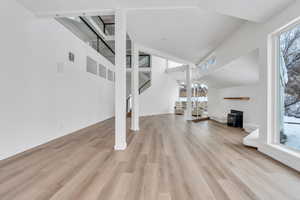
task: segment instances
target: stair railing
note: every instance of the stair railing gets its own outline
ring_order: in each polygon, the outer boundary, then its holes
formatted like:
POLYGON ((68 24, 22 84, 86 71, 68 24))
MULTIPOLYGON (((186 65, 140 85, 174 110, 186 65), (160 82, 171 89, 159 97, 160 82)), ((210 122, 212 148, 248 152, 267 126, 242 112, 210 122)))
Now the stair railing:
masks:
POLYGON ((151 85, 151 79, 147 81, 139 88, 139 94, 140 94, 145 90, 151 85))
MULTIPOLYGON (((140 94, 148 88, 149 88, 151 84, 151 80, 147 80, 149 81, 146 81, 143 85, 139 87, 139 94, 140 94)), ((130 102, 132 97, 133 96, 129 95, 126 100, 126 109, 127 113, 131 111, 130 102)))

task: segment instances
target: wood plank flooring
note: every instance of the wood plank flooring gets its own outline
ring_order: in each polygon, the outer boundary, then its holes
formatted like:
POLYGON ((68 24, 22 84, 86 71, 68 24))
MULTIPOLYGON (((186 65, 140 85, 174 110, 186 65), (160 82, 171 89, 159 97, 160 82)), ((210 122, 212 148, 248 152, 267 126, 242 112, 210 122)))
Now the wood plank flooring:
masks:
POLYGON ((300 200, 300 174, 277 162, 251 148, 244 147, 241 143, 244 133, 238 129, 230 128, 212 121, 207 121, 196 123, 188 123, 183 120, 183 116, 166 115, 146 117, 141 119, 141 130, 137 133, 128 132, 128 147, 126 151, 114 151, 114 120, 109 120, 61 138, 0 162, 0 200, 7 200, 112 200, 260 200, 300 200))

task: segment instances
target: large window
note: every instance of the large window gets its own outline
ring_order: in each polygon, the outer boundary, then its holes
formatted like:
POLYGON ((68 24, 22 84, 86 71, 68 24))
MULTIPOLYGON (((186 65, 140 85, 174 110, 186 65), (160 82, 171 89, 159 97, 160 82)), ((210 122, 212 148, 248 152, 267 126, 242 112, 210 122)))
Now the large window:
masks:
MULTIPOLYGON (((192 102, 207 102, 208 100, 207 94, 208 92, 208 87, 206 85, 202 84, 192 84, 192 99, 191 97, 192 102)), ((182 102, 186 102, 187 100, 187 89, 185 85, 186 84, 181 84, 179 88, 179 101, 182 102)))
POLYGON ((300 150, 300 25, 295 25, 283 31, 277 36, 277 45, 275 45, 277 48, 277 65, 278 67, 277 72, 278 76, 277 81, 278 84, 277 91, 278 96, 277 101, 277 114, 279 123, 277 123, 277 131, 279 135, 279 143, 285 146, 296 150, 300 150))

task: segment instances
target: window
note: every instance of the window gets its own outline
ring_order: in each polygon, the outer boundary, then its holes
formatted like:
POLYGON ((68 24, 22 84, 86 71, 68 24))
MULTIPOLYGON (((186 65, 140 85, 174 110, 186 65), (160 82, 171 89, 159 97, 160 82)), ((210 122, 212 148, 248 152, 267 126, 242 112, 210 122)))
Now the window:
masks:
MULTIPOLYGON (((192 84, 192 102, 207 102, 208 100, 207 95, 208 91, 208 87, 206 85, 202 84, 192 84)), ((179 88, 179 101, 184 102, 188 101, 187 100, 187 96, 186 87, 185 85, 181 85, 179 88)))
POLYGON ((291 148, 295 150, 300 150, 300 25, 295 25, 283 31, 278 35, 276 40, 277 44, 276 46, 277 50, 276 56, 277 62, 277 115, 278 121, 277 125, 278 143, 287 147, 291 148))
MULTIPOLYGON (((149 54, 141 53, 139 56, 139 67, 142 68, 150 68, 151 66, 151 56, 149 54)), ((131 68, 132 66, 132 57, 131 55, 127 55, 126 58, 126 64, 127 68, 131 68)))
POLYGON ((150 68, 151 66, 151 64, 150 55, 139 55, 139 67, 142 67, 146 68, 146 67, 150 68))

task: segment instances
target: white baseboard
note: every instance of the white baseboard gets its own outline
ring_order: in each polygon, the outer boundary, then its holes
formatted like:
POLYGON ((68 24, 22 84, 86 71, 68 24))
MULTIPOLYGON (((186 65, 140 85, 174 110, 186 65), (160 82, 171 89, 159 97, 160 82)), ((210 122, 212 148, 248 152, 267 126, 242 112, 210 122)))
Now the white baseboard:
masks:
POLYGON ((220 123, 225 124, 227 123, 227 121, 226 117, 221 117, 213 116, 209 116, 209 118, 220 123))
POLYGON ((122 143, 124 144, 119 144, 114 146, 114 149, 117 151, 122 151, 126 149, 127 147, 127 143, 122 143))
POLYGON ((300 153, 287 149, 278 145, 265 144, 261 144, 258 149, 261 152, 284 164, 300 172, 300 153))
POLYGON ((249 123, 244 123, 244 130, 248 133, 250 133, 254 131, 259 128, 259 126, 255 124, 249 123))
POLYGON ((154 113, 144 114, 140 114, 140 117, 147 117, 161 115, 176 114, 173 112, 167 112, 165 113, 154 113))

